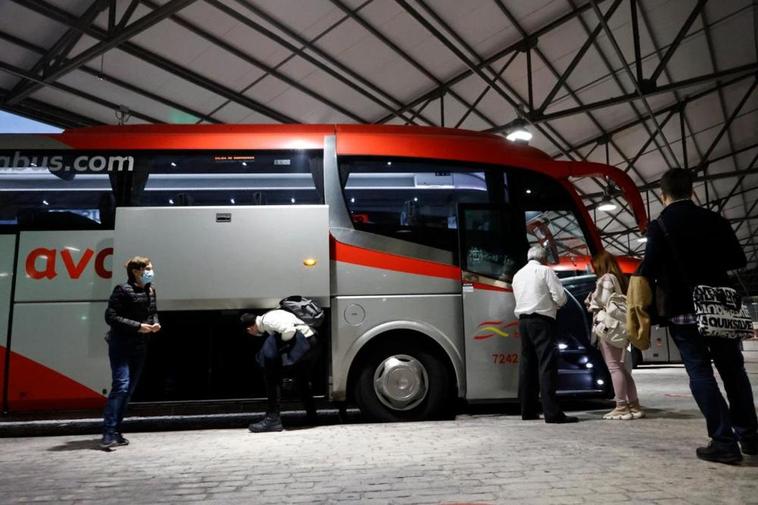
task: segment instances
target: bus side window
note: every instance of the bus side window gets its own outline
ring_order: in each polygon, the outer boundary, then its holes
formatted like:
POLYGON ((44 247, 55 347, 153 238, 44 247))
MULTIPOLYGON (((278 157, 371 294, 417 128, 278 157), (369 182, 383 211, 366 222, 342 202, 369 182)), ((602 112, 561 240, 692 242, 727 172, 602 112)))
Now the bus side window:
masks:
POLYGON ((501 167, 488 167, 445 161, 367 157, 340 158, 340 174, 346 203, 354 228, 365 231, 452 252, 457 258, 458 248, 458 205, 462 203, 487 204, 495 203, 502 204, 507 200, 504 171, 501 167))
POLYGON ((461 238, 461 248, 462 252, 461 265, 464 270, 497 280, 512 282, 513 275, 525 262, 526 255, 523 241, 513 240, 521 226, 516 222, 517 214, 508 206, 491 206, 481 207, 462 205, 460 211, 459 216, 462 229, 461 238))
POLYGON ((240 205, 303 205, 323 203, 323 192, 316 183, 322 169, 321 153, 314 151, 261 151, 173 152, 165 151, 153 154, 149 159, 149 174, 143 189, 134 191, 132 198, 132 205, 149 206, 217 206, 240 205))
POLYGON ((535 172, 513 171, 513 197, 523 212, 529 246, 540 245, 547 250, 549 264, 560 265, 562 269, 572 270, 578 258, 586 259, 591 253, 583 224, 575 211, 574 203, 561 185, 547 176, 535 172))
POLYGON ((113 225, 103 213, 108 210, 103 206, 104 198, 111 198, 111 186, 108 174, 98 162, 107 158, 100 155, 83 155, 77 151, 42 151, 0 151, 0 193, 2 200, 0 211, 0 224, 24 230, 70 230, 106 228, 113 225), (61 170, 63 166, 70 167, 75 158, 85 161, 95 158, 95 163, 88 166, 86 163, 76 166, 76 170, 61 170))

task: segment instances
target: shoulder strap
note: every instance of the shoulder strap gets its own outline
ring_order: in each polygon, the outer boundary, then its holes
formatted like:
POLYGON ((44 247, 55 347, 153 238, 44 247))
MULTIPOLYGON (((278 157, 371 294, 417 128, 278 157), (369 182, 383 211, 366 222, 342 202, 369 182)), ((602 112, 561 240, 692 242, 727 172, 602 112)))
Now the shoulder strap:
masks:
POLYGON ((682 266, 682 262, 677 249, 667 229, 664 221, 662 216, 659 216, 656 220, 661 229, 663 233, 670 250, 672 254, 672 258, 676 264, 680 274, 685 283, 692 286, 688 276, 682 266))

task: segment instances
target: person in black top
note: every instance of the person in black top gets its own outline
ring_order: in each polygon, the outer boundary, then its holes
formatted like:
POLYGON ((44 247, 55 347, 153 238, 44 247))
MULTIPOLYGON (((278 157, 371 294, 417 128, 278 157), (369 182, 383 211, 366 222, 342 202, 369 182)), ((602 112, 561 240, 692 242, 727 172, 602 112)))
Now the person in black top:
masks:
POLYGON ((100 446, 104 449, 130 444, 128 440, 122 436, 120 427, 128 403, 135 389, 145 362, 148 335, 159 331, 161 327, 158 319, 155 290, 152 285, 154 273, 150 258, 137 256, 130 259, 125 265, 128 276, 128 281, 115 287, 109 300, 104 319, 111 326, 107 337, 109 348, 109 356, 112 374, 112 385, 104 413, 103 434, 100 446))
POLYGON ((696 285, 726 286, 730 284, 727 271, 746 266, 746 257, 728 221, 716 213, 696 206, 692 199, 692 180, 689 170, 673 169, 665 173, 661 180, 661 189, 665 207, 657 220, 651 222, 648 230, 645 254, 640 273, 662 288, 665 303, 659 316, 670 324, 670 333, 680 351, 689 378, 692 394, 705 418, 711 442, 708 446, 697 448, 696 453, 700 459, 724 463, 736 463, 742 460, 739 443, 744 454, 758 454, 757 420, 751 385, 745 369, 739 340, 703 336, 699 333, 694 314, 692 292, 696 285), (723 381, 729 404, 724 399, 714 377, 711 360, 715 365, 723 381))

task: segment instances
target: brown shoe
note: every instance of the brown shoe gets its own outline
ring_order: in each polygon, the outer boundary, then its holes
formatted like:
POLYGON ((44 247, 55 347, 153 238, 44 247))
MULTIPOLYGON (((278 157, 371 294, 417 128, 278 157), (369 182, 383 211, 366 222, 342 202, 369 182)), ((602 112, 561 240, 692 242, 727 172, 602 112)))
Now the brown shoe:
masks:
POLYGON ((631 413, 633 419, 638 419, 646 417, 645 411, 641 407, 638 400, 629 403, 628 406, 631 413))
POLYGON ((631 420, 633 417, 628 404, 624 403, 617 403, 616 408, 604 415, 603 418, 605 420, 631 420))

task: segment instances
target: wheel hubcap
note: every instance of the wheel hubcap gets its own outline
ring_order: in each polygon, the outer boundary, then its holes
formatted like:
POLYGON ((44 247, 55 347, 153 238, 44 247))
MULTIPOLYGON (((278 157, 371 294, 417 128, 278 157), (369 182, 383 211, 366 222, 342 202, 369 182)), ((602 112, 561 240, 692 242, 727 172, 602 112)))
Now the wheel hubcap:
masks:
POLYGON ((380 363, 374 373, 374 390, 381 403, 394 410, 409 410, 420 404, 426 396, 428 391, 428 376, 423 364, 411 356, 399 354, 390 356, 380 363))

